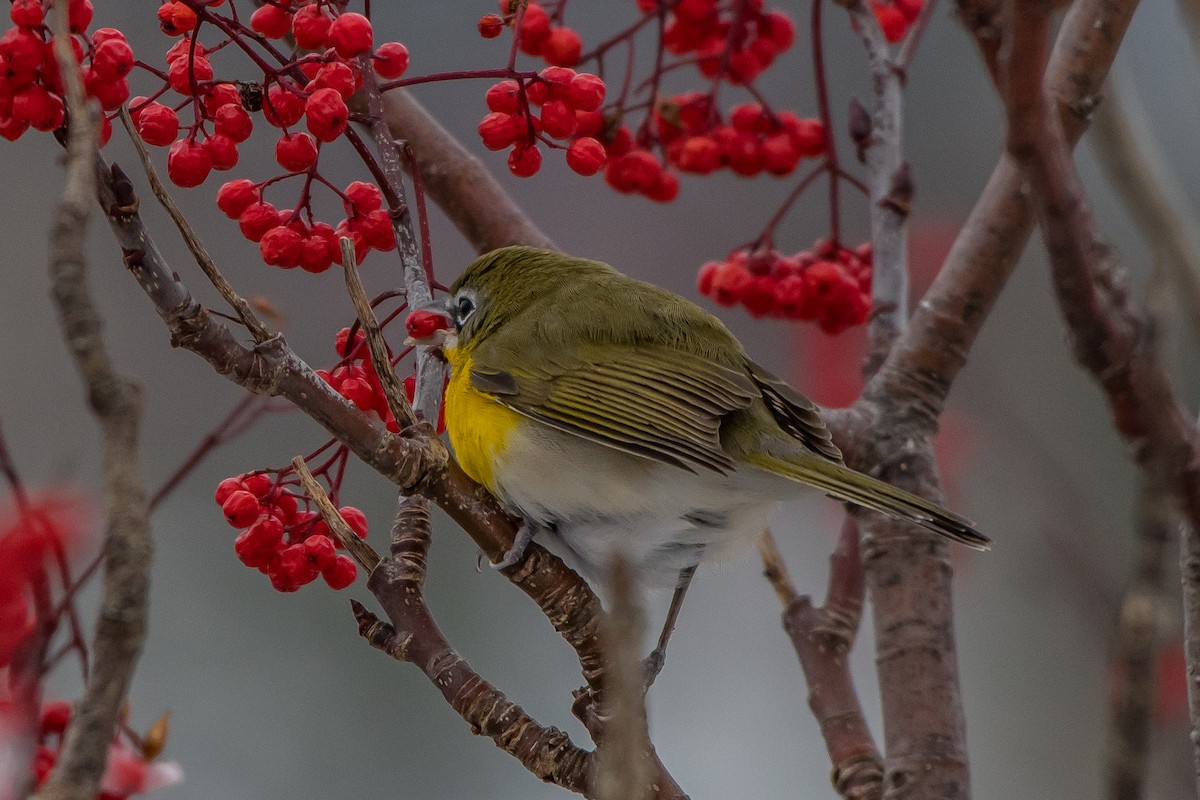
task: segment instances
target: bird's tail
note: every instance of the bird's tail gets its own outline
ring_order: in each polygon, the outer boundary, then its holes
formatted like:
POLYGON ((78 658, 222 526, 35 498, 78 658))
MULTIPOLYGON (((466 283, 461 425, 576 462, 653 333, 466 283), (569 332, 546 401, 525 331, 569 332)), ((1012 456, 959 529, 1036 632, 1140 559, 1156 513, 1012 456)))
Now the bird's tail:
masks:
POLYGON ((976 530, 970 521, 944 509, 932 502, 831 461, 811 456, 801 456, 793 461, 769 455, 761 455, 746 460, 758 467, 819 489, 831 496, 899 519, 914 522, 934 532, 978 550, 990 549, 990 540, 976 530))

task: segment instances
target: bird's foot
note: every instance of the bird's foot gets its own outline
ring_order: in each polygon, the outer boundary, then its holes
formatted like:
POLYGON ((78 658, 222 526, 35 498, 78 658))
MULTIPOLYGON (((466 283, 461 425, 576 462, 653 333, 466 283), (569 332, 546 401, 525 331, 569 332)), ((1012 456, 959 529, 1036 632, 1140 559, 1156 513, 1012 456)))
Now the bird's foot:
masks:
POLYGON ((536 533, 536 528, 526 520, 518 530, 512 545, 500 560, 489 564, 493 570, 501 570, 516 565, 524 559, 526 552, 536 533))
POLYGON ((665 647, 657 647, 642 661, 644 689, 647 690, 651 687, 665 665, 665 647))

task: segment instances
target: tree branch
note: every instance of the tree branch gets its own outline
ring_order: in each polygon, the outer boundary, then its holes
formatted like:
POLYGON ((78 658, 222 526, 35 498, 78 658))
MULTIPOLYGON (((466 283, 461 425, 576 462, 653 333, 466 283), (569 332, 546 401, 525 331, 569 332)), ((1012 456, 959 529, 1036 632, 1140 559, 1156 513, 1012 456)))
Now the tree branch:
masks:
POLYGON ((835 789, 846 800, 878 800, 882 795, 884 771, 882 758, 867 726, 849 668, 849 655, 860 623, 864 592, 864 579, 859 550, 859 528, 853 517, 847 516, 836 551, 831 556, 831 568, 825 603, 820 609, 813 606, 811 597, 797 595, 769 530, 759 540, 759 549, 764 565, 764 572, 784 607, 783 625, 799 658, 809 690, 809 705, 820 727, 833 767, 831 779, 835 789))
MULTIPOLYGON (((1008 118, 1008 151, 1021 163, 1033 189, 1033 199, 1050 259, 1055 291, 1068 326, 1075 358, 1096 379, 1105 393, 1118 433, 1125 439, 1150 482, 1171 492, 1188 522, 1189 538, 1200 532, 1200 446, 1194 426, 1184 414, 1146 332, 1146 326, 1128 293, 1128 276, 1115 253, 1100 241, 1061 126, 1051 112, 1051 103, 1041 87, 1045 45, 1054 7, 1046 0, 1012 0, 1006 31, 1008 58, 1002 60, 1002 94, 1008 118)), ((1196 612, 1190 601, 1198 590, 1186 583, 1200 578, 1188 565, 1186 556, 1193 544, 1185 541, 1185 611, 1196 612)), ((1193 738, 1200 766, 1200 715, 1192 716, 1193 738)), ((1185 651, 1192 657, 1199 655, 1196 641, 1187 641, 1185 651)), ((1186 628, 1188 637, 1200 635, 1192 618, 1186 628)), ((1189 661, 1190 674, 1200 669, 1199 661, 1189 661)), ((1196 712, 1194 687, 1189 683, 1190 698, 1196 712)))
POLYGON ((92 162, 96 151, 96 128, 84 96, 79 67, 71 50, 64 13, 56 13, 55 55, 67 88, 70 127, 67 145, 67 183, 52 229, 50 252, 52 290, 64 336, 85 384, 89 403, 103 430, 105 486, 110 505, 105 543, 103 591, 93 645, 94 663, 83 694, 72 715, 57 763, 37 796, 43 800, 88 800, 96 796, 121 707, 140 653, 146 630, 151 544, 145 491, 141 481, 138 436, 141 407, 140 388, 115 373, 101 335, 102 323, 86 284, 86 232, 93 192, 92 162))
POLYGON ((1092 142, 1104 169, 1138 228, 1143 240, 1170 279, 1194 334, 1200 337, 1200 256, 1192 239, 1190 226, 1183 220, 1195 220, 1200 216, 1188 200, 1152 133, 1144 122, 1144 113, 1135 95, 1123 87, 1123 83, 1110 78, 1105 87, 1105 99, 1096 109, 1092 142))

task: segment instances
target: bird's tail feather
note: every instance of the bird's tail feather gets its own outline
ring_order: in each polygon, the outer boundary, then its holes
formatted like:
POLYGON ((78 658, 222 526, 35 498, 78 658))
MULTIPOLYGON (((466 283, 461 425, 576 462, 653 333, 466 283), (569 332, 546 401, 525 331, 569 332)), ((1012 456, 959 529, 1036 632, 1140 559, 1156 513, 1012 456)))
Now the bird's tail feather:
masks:
POLYGON ((805 455, 792 461, 767 455, 748 459, 754 465, 799 482, 811 485, 836 498, 903 520, 914 522, 934 532, 978 550, 990 549, 990 540, 975 529, 972 522, 925 499, 830 461, 805 455))

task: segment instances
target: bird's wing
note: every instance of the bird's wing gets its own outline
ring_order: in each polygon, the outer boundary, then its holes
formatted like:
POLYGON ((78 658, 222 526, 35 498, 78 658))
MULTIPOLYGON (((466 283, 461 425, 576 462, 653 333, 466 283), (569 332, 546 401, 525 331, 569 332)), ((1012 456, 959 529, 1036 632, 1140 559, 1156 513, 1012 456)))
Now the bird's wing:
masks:
POLYGON ((816 405, 785 382, 747 358, 746 365, 752 379, 772 416, 782 429, 810 450, 838 464, 843 464, 842 453, 832 441, 831 435, 820 415, 816 405))
POLYGON ((735 462, 720 446, 721 419, 731 412, 749 407, 760 395, 756 382, 745 373, 677 348, 650 346, 610 348, 582 348, 580 355, 567 359, 542 360, 536 369, 504 370, 477 359, 472 366, 471 381, 474 388, 488 394, 515 411, 557 429, 612 448, 693 471, 710 470, 725 474, 735 469, 735 462))

